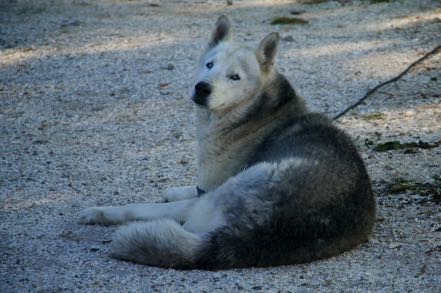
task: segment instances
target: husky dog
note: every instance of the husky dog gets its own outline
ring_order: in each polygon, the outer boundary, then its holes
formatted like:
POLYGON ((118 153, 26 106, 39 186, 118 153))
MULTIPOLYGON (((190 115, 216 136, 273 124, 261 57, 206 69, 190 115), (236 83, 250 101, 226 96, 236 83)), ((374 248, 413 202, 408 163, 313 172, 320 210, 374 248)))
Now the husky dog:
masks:
POLYGON ((369 178, 362 160, 350 138, 323 115, 307 112, 304 102, 296 93, 286 78, 277 71, 275 60, 278 50, 279 34, 271 33, 261 41, 257 50, 232 41, 231 23, 224 15, 217 22, 207 48, 199 65, 199 77, 191 96, 196 105, 198 149, 198 186, 174 188, 165 191, 166 203, 135 204, 119 207, 93 207, 82 211, 80 218, 83 223, 111 225, 135 221, 116 232, 112 242, 112 255, 117 258, 154 266, 188 269, 194 268, 217 269, 238 267, 283 265, 306 262, 336 255, 367 241, 374 222, 375 203, 369 178))

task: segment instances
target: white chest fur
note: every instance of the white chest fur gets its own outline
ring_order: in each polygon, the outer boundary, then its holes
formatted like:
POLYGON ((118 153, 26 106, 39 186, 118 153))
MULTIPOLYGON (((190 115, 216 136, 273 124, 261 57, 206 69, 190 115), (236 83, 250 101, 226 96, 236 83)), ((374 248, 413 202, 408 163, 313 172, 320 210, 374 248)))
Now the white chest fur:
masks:
POLYGON ((265 132, 264 128, 257 127, 252 131, 243 131, 237 128, 228 130, 224 121, 215 121, 209 119, 205 116, 198 113, 197 118, 198 128, 197 126, 198 146, 197 152, 198 162, 198 187, 206 191, 211 191, 222 184, 229 178, 244 170, 248 165, 258 146, 265 137, 265 132))
POLYGON ((246 168, 248 160, 251 154, 251 149, 243 146, 239 148, 239 142, 230 142, 230 145, 226 145, 218 141, 204 141, 199 143, 198 152, 198 186, 205 191, 211 190, 219 186, 229 178, 246 168))

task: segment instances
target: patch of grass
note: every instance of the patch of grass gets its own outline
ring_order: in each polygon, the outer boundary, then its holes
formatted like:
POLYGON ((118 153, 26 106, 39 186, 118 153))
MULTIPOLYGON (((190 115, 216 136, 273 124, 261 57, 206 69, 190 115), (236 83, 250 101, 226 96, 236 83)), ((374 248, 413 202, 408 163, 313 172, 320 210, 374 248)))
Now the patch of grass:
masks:
POLYGON ((399 179, 390 185, 389 189, 389 193, 392 194, 401 193, 409 191, 413 191, 417 189, 417 185, 414 183, 403 179, 399 179))
POLYGON ((271 23, 273 25, 303 25, 308 23, 308 21, 302 18, 296 17, 274 17, 271 23))
POLYGON ((395 1, 396 0, 370 0, 371 5, 372 4, 383 3, 387 3, 395 1))
POLYGON ((392 150, 396 150, 405 149, 407 153, 414 153, 413 151, 409 151, 409 150, 416 149, 430 149, 438 147, 441 145, 441 141, 434 142, 433 144, 428 143, 420 140, 419 142, 415 143, 416 142, 408 143, 402 143, 398 141, 391 141, 379 144, 374 147, 373 150, 377 152, 384 152, 392 150))
POLYGON ((302 4, 318 4, 330 1, 328 0, 303 0, 299 2, 302 4))
POLYGON ((389 194, 394 194, 408 192, 414 193, 423 196, 432 196, 432 201, 436 203, 441 203, 441 180, 439 175, 434 175, 434 183, 430 183, 426 182, 422 183, 418 182, 410 181, 403 179, 399 179, 392 183, 389 189, 389 194))
POLYGON ((371 149, 374 145, 374 142, 372 141, 368 138, 366 138, 364 142, 364 144, 367 148, 371 149))
POLYGON ((375 112, 375 113, 368 114, 361 117, 363 120, 368 121, 379 120, 383 120, 385 119, 385 115, 384 114, 379 112, 375 112))
POLYGON ((74 6, 75 5, 82 6, 93 6, 93 4, 84 0, 75 0, 77 1, 73 1, 74 6))

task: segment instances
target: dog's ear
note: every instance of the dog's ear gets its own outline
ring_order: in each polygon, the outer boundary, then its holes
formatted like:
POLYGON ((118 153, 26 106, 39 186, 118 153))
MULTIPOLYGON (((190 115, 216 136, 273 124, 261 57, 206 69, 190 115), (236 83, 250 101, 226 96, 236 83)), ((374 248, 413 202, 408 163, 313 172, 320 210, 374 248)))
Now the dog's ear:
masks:
POLYGON ((277 54, 279 45, 279 40, 280 38, 278 33, 274 32, 264 38, 260 43, 256 53, 256 56, 259 63, 262 71, 269 71, 273 67, 275 58, 277 54))
POLYGON ((220 16, 216 23, 214 31, 213 31, 211 39, 209 43, 209 48, 212 48, 219 44, 220 42, 225 41, 231 39, 232 33, 231 24, 228 18, 224 15, 223 15, 221 16, 220 16))

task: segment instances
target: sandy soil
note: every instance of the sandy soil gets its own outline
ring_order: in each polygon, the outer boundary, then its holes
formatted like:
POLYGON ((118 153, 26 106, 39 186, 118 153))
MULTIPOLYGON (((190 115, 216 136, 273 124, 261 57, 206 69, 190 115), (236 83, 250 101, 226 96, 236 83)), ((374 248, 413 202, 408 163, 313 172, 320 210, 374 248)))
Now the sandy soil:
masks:
POLYGON ((432 56, 398 82, 383 88, 365 103, 336 122, 354 137, 367 164, 377 196, 378 219, 370 242, 357 249, 334 258, 303 265, 213 272, 165 270, 118 261, 108 257, 109 238, 115 227, 84 226, 77 223, 78 212, 87 206, 157 201, 165 187, 195 183, 193 106, 189 97, 195 63, 218 16, 226 13, 234 23, 238 39, 255 44, 269 32, 278 31, 283 39, 278 63, 281 70, 306 99, 311 109, 334 115, 359 98, 371 87, 398 74, 412 62, 441 43, 441 3, 435 0, 401 0, 375 4, 370 1, 329 1, 318 4, 302 4, 297 1, 234 1, 230 7, 226 1, 181 1, 67 0, 59 1, 3 0, 0 7, 0 292, 236 292, 240 291, 283 292, 439 292, 441 288, 441 147, 436 145, 441 139, 441 54, 432 56), (374 147, 389 141, 410 143, 421 141, 434 146, 428 148, 414 147, 378 152, 374 147), (309 21, 303 25, 271 25, 271 20, 278 16, 297 16, 309 21))

